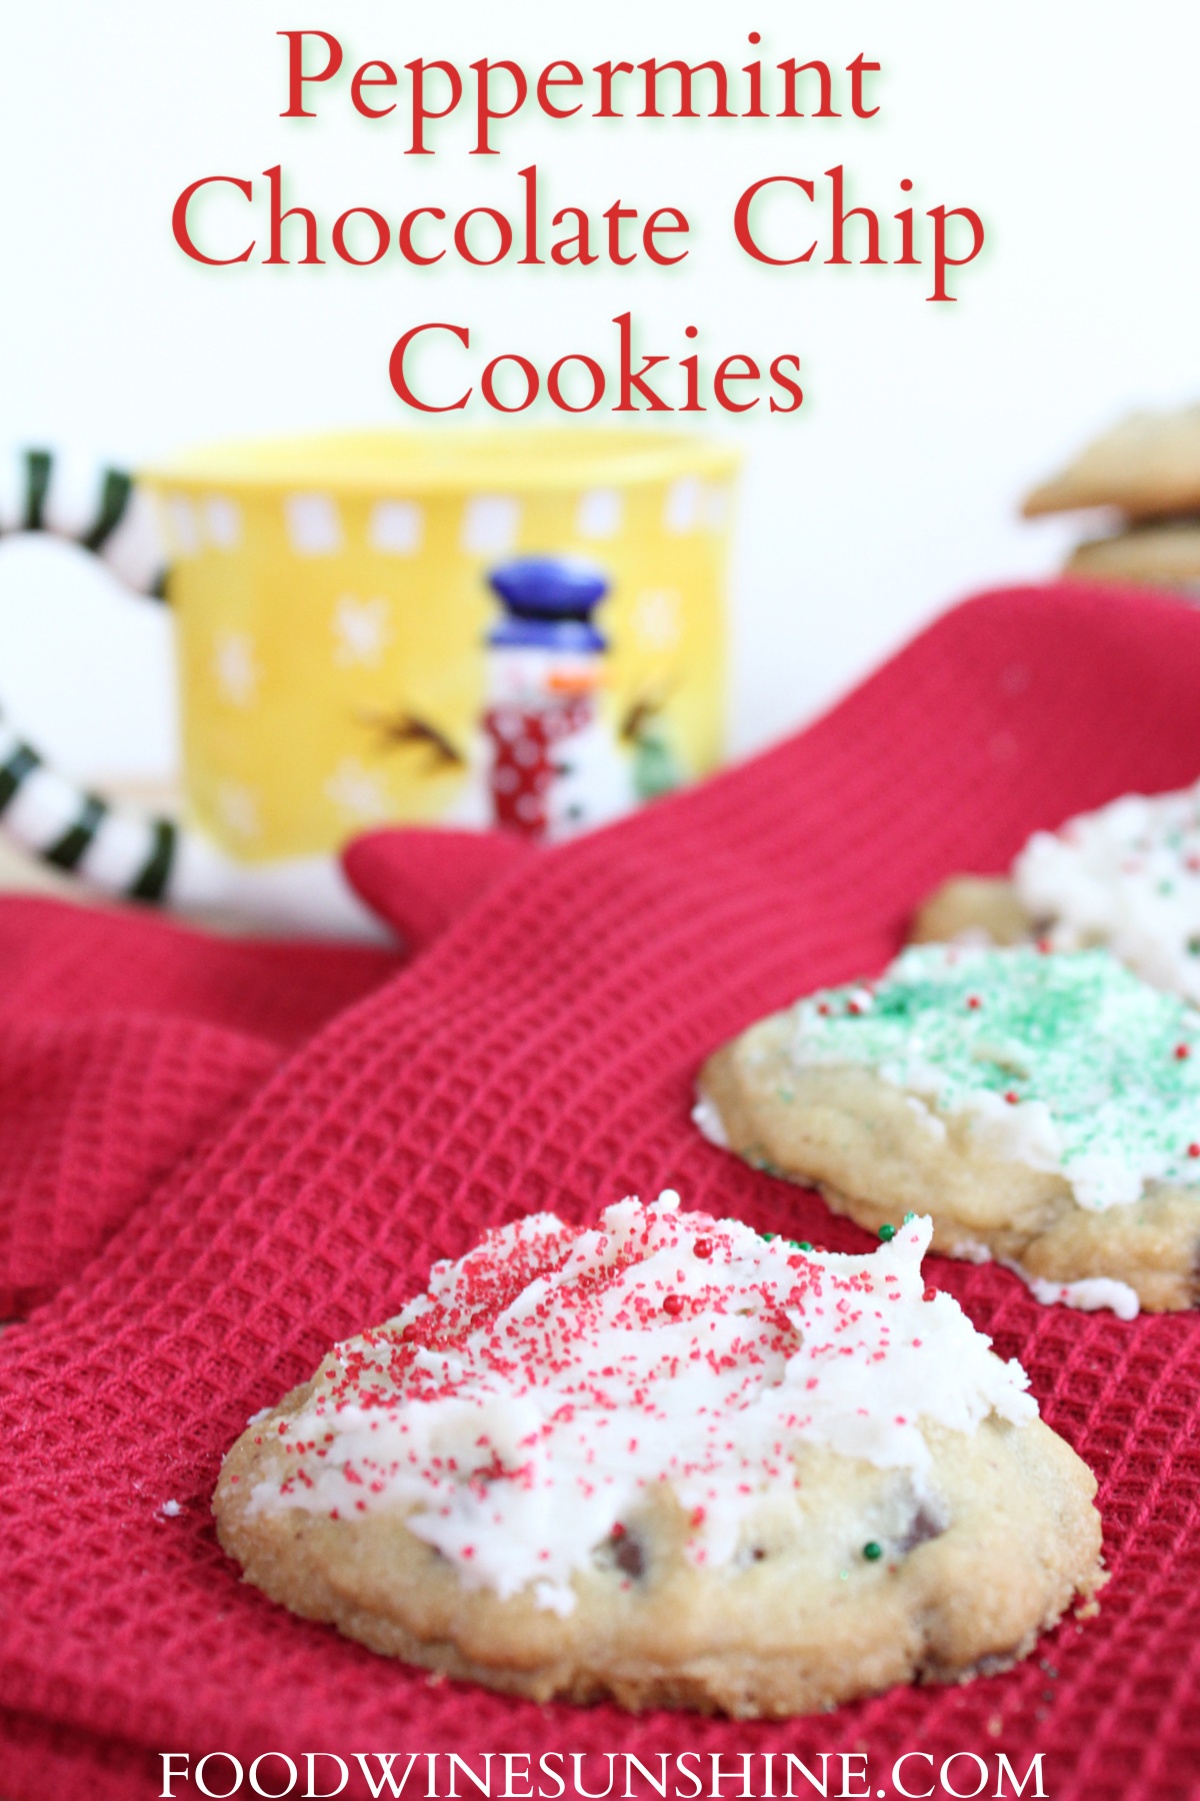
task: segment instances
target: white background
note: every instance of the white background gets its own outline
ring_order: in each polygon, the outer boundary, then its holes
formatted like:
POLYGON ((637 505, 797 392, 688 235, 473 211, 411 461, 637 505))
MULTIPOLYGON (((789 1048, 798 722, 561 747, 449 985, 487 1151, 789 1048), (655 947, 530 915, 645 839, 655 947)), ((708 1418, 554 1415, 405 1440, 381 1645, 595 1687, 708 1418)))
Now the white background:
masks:
MULTIPOLYGON (((1020 524, 1018 496, 1096 429, 1135 404, 1174 404, 1200 396, 1197 69, 1200 11, 1194 0, 1013 0, 983 8, 946 0, 734 4, 647 0, 580 9, 531 1, 442 0, 436 8, 331 0, 298 8, 249 0, 40 0, 6 19, 0 115, 0 212, 4 249, 0 451, 40 442, 69 450, 82 472, 96 456, 133 464, 197 439, 330 424, 413 423, 386 380, 389 347, 405 328, 432 317, 470 325, 473 359, 515 349, 540 360, 581 349, 612 365, 615 313, 632 308, 643 348, 685 354, 684 324, 696 323, 703 355, 799 353, 807 400, 794 416, 708 414, 706 428, 737 440, 747 456, 735 559, 734 746, 750 748, 802 721, 943 606, 973 588, 1053 571, 1081 523, 1020 524), (551 206, 679 205, 693 223, 688 260, 678 269, 471 269, 452 256, 422 272, 393 257, 375 267, 201 269, 170 237, 170 207, 186 183, 211 172, 256 179, 275 161, 326 227, 349 205, 372 205, 394 220, 415 205, 520 207, 516 170, 536 160, 551 206), (550 122, 531 113, 496 132, 502 156, 470 157, 467 121, 436 131, 434 157, 406 158, 400 118, 371 123, 351 111, 347 74, 359 61, 512 57, 535 74, 547 61, 662 58, 822 58, 840 70, 860 51, 884 66, 869 91, 882 107, 875 120, 550 122), (763 269, 735 248, 730 221, 737 194, 765 173, 820 177, 836 161, 846 165, 856 198, 889 217, 909 176, 918 206, 970 204, 987 222, 988 249, 954 284, 957 305, 927 304, 928 269, 763 269), (343 40, 347 71, 319 92, 317 121, 286 121, 284 27, 322 26, 343 40)), ((172 761, 168 624, 161 614, 106 593, 80 560, 0 550, 0 705, 80 773, 155 774, 172 761)))

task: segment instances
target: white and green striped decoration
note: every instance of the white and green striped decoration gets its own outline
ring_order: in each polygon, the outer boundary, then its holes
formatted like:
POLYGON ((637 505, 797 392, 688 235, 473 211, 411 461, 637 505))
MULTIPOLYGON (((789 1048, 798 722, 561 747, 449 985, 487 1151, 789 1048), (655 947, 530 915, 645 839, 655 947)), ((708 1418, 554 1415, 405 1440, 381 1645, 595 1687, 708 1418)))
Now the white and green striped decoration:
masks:
MULTIPOLYGON (((354 895, 333 855, 257 865, 239 864, 202 835, 167 818, 116 806, 60 774, 8 724, 0 709, 0 829, 37 857, 110 896, 173 907, 197 917, 260 930, 391 942, 390 934, 354 895)), ((128 590, 159 600, 167 599, 167 577, 160 540, 146 499, 137 493, 128 474, 110 468, 101 472, 90 505, 78 505, 51 452, 33 449, 24 454, 20 489, 12 505, 0 501, 0 538, 21 533, 43 533, 74 544, 98 558, 128 590)))
POLYGON ((13 513, 7 518, 0 512, 0 537, 16 533, 44 533, 76 544, 102 561, 118 580, 133 591, 159 599, 165 598, 166 573, 160 543, 142 503, 135 496, 132 478, 125 471, 109 468, 101 471, 93 500, 83 513, 61 478, 60 466, 51 450, 37 449, 24 452, 22 478, 13 513))
MULTIPOLYGON (((86 883, 110 894, 152 902, 169 900, 176 871, 179 833, 174 821, 116 808, 100 797, 84 791, 49 766, 0 716, 0 827, 47 863, 77 873, 86 883)), ((167 578, 156 536, 134 502, 131 476, 114 468, 102 471, 91 515, 80 519, 57 479, 54 453, 41 449, 25 452, 22 490, 14 516, 0 519, 0 537, 18 533, 44 533, 68 541, 95 555, 128 589, 164 600, 167 578)))

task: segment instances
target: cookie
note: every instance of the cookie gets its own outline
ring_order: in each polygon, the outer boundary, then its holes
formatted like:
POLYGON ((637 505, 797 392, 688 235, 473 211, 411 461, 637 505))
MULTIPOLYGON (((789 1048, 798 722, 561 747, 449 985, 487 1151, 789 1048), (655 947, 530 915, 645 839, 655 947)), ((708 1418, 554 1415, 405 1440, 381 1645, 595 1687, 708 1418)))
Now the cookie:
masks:
POLYGON ((460 1262, 435 1265, 428 1290, 390 1322, 336 1347, 310 1381, 252 1422, 225 1459, 213 1503, 221 1542, 251 1582, 300 1615, 330 1623, 381 1653, 538 1701, 614 1699, 626 1708, 687 1707, 745 1717, 801 1714, 911 1680, 953 1680, 1013 1663, 1079 1594, 1089 1599, 1103 1581, 1094 1479, 1073 1451, 1040 1420, 1020 1365, 999 1361, 950 1296, 926 1289, 921 1271, 930 1222, 912 1219, 871 1256, 827 1254, 680 1208, 669 1191, 647 1208, 632 1199, 608 1208, 593 1230, 538 1214, 492 1232, 460 1262))
POLYGON ((1023 904, 1011 879, 955 876, 933 892, 913 917, 908 936, 911 943, 947 943, 958 941, 1005 946, 1025 941, 1035 934, 1036 923, 1023 904))
POLYGON ((1200 405, 1174 411, 1135 413, 1092 442, 1059 474, 1031 491, 1022 508, 1026 516, 1102 506, 1115 507, 1134 520, 1184 513, 1200 513, 1200 405))
POLYGON ((1200 1239, 1200 1012, 1138 980, 1103 950, 1072 953, 927 945, 908 948, 876 981, 821 992, 757 1024, 711 1058, 700 1075, 697 1124, 750 1162, 820 1189, 834 1209, 875 1230, 912 1208, 928 1212, 934 1220, 934 1247, 956 1257, 1000 1260, 1023 1275, 1040 1298, 1119 1312, 1184 1309, 1196 1304, 1200 1239))
POLYGON ((1102 945, 1144 980, 1200 1005, 1200 783, 1195 788, 1152 796, 1126 795, 1100 809, 1068 820, 1058 831, 1034 833, 1014 862, 1011 880, 956 877, 945 884, 918 911, 909 934, 912 942, 988 941, 1002 945, 1038 938, 1054 949, 1069 950, 1102 945))
POLYGON ((1200 518, 1182 518, 1136 527, 1112 536, 1086 541, 1075 549, 1064 566, 1066 573, 1081 577, 1162 587, 1200 595, 1200 518))

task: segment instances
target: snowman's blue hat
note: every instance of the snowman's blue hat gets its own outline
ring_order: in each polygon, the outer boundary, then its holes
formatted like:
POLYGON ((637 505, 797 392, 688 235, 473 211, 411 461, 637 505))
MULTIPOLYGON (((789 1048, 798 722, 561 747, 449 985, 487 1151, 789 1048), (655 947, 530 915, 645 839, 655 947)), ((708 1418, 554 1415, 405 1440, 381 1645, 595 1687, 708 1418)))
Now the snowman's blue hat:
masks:
POLYGON ((609 590, 609 581, 601 571, 584 561, 566 557, 525 557, 502 565, 489 573, 489 583, 511 613, 526 618, 588 620, 592 610, 609 590))
POLYGON ((489 634, 489 643, 496 647, 544 647, 562 651, 601 652, 607 648, 607 641, 591 623, 590 613, 609 590, 608 578, 594 566, 570 557, 526 557, 511 561, 489 572, 488 582, 503 603, 508 617, 489 634))

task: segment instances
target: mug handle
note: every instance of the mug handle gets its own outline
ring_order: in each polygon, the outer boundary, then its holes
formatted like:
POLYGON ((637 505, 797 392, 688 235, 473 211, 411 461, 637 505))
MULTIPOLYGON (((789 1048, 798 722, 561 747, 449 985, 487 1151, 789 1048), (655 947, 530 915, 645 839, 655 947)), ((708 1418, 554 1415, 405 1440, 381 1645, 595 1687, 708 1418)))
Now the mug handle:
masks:
MULTIPOLYGON (((171 900, 181 831, 172 819, 120 808, 63 776, 11 728, 0 710, 0 829, 49 865, 73 873, 90 886, 114 896, 164 905, 171 900)), ((95 505, 82 523, 72 517, 59 488, 53 452, 32 448, 24 453, 24 478, 15 518, 0 524, 0 537, 37 532, 69 542, 94 555, 128 591, 164 602, 168 572, 145 506, 139 505, 130 474, 110 467, 100 471, 95 505)))

